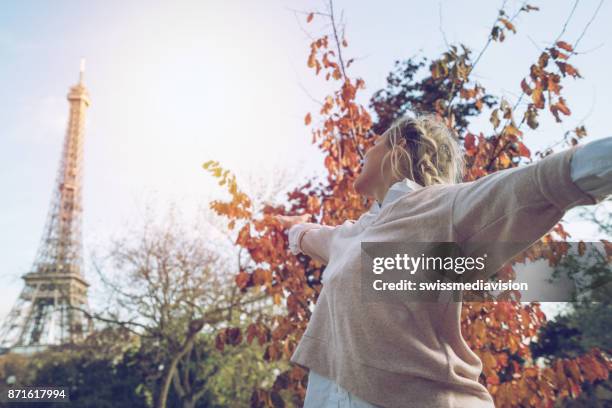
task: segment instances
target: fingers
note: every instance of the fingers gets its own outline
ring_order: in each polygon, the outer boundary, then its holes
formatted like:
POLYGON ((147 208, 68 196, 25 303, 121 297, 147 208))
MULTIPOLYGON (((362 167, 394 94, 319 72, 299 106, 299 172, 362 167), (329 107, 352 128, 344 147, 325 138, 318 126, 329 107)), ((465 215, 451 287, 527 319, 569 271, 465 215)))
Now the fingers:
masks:
POLYGON ((277 215, 273 216, 282 224, 283 228, 286 228, 290 227, 295 224, 307 222, 310 218, 310 214, 304 214, 297 216, 277 215))
POLYGON ((311 216, 310 214, 302 214, 300 217, 301 222, 308 222, 310 220, 311 216))
POLYGON ((294 224, 293 223, 290 216, 280 215, 275 215, 275 218, 278 219, 281 224, 283 228, 287 228, 294 224))

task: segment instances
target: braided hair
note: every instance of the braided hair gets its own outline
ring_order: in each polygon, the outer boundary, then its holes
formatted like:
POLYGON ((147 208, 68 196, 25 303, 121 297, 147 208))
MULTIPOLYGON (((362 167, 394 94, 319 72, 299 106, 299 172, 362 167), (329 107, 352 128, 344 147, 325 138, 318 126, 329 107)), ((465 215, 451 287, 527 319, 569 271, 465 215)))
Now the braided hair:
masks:
POLYGON ((425 114, 414 117, 404 116, 397 119, 383 135, 389 149, 382 162, 389 156, 393 175, 400 179, 408 178, 424 186, 436 184, 450 184, 459 183, 463 180, 464 166, 464 157, 459 145, 456 133, 445 125, 442 119, 432 114, 425 114))

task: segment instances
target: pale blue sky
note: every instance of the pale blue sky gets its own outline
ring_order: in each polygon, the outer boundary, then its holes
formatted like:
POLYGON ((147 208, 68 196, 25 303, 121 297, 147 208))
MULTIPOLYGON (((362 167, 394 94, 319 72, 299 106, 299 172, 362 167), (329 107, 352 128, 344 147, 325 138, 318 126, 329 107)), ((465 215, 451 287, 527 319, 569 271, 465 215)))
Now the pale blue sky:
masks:
MULTIPOLYGON (((253 172, 272 177, 274 166, 291 168, 302 177, 322 171, 321 158, 310 144, 310 130, 302 125, 305 112, 318 110, 311 98, 323 99, 330 87, 306 67, 309 40, 303 28, 316 35, 324 31, 319 18, 307 26, 302 14, 297 21, 291 9, 325 8, 320 1, 67 1, 26 1, 4 3, 0 15, 0 77, 3 85, 0 100, 0 184, 3 194, 0 215, 0 258, 4 261, 0 281, 0 318, 6 314, 22 287, 20 276, 30 269, 41 236, 54 181, 67 119, 66 92, 77 81, 80 56, 88 58, 85 80, 92 99, 87 128, 84 186, 84 236, 86 260, 94 246, 122 233, 125 224, 140 216, 146 203, 177 201, 189 214, 209 196, 219 196, 219 187, 201 168, 202 162, 214 158, 243 177, 253 172)), ((336 1, 336 12, 344 11, 348 42, 347 56, 358 57, 350 70, 365 79, 367 86, 363 101, 383 85, 394 61, 423 51, 433 57, 445 49, 440 27, 440 6, 444 31, 449 42, 462 41, 477 52, 483 46, 501 1, 446 1, 438 2, 412 1, 336 1)), ((579 51, 590 51, 573 59, 585 79, 564 81, 564 91, 574 114, 560 126, 546 119, 539 130, 528 134, 528 146, 542 147, 561 137, 564 131, 585 121, 591 140, 611 135, 610 124, 612 85, 610 79, 612 26, 608 25, 612 12, 609 3, 604 5, 580 45, 579 51)), ((475 70, 476 76, 490 91, 514 100, 520 91, 519 82, 542 49, 557 36, 575 1, 533 1, 542 11, 523 15, 515 22, 519 32, 500 44, 493 44, 475 70)), ((572 43, 579 36, 599 1, 582 0, 562 39, 572 43)), ((597 239, 594 228, 574 221, 568 228, 577 233, 573 238, 597 239)), ((482 120, 472 130, 490 132, 490 125, 482 120)), ((508 0, 510 12, 523 2, 508 0)))

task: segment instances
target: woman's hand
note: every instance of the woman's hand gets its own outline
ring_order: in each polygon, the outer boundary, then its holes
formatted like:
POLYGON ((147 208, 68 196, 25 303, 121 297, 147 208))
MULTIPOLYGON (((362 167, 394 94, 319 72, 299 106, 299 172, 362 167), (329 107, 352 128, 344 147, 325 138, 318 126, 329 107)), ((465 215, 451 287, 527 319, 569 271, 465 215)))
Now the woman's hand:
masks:
POLYGON ((289 216, 285 215, 275 215, 275 218, 278 219, 284 229, 289 228, 296 224, 308 222, 311 217, 311 214, 304 214, 300 215, 289 216))

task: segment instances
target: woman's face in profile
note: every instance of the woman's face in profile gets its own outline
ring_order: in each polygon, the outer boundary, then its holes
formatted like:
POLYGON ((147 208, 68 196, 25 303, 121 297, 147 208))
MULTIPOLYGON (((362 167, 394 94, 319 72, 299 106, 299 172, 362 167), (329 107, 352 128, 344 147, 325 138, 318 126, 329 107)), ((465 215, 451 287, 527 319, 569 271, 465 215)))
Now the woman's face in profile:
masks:
POLYGON ((381 172, 381 164, 385 155, 389 151, 386 140, 386 135, 378 136, 374 145, 369 148, 364 156, 362 168, 360 173, 354 182, 354 187, 357 193, 364 196, 373 196, 375 191, 386 184, 386 179, 390 173, 389 161, 387 160, 381 172))

